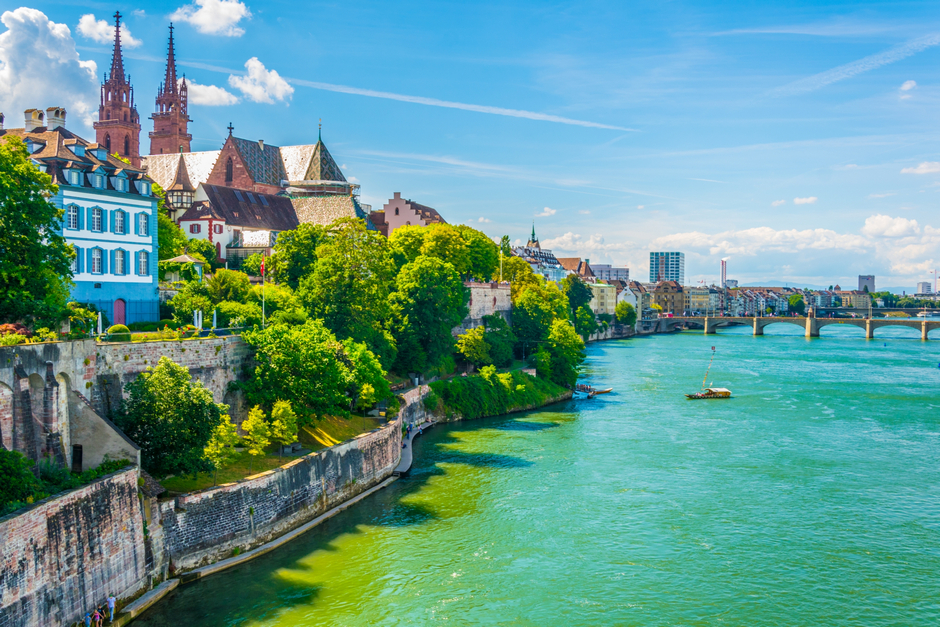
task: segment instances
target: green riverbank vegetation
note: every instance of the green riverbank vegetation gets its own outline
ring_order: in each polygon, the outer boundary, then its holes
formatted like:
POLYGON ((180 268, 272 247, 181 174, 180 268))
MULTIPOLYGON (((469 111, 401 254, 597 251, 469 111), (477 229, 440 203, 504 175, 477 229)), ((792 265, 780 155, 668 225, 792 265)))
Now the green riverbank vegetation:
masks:
POLYGON ((424 398, 425 408, 430 412, 449 419, 462 418, 468 419, 494 416, 541 406, 559 398, 566 393, 566 389, 548 380, 531 376, 519 370, 499 374, 494 366, 483 366, 479 375, 454 378, 446 381, 437 381, 430 384, 431 392, 424 398))

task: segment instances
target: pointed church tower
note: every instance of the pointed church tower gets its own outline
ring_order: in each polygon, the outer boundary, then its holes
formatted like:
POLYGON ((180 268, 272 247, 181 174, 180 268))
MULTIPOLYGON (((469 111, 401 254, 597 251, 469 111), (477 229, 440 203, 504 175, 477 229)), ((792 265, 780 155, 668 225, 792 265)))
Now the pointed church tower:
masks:
POLYGON ((156 102, 156 111, 151 117, 154 123, 154 130, 149 135, 151 140, 150 155, 183 152, 190 152, 190 144, 192 137, 187 131, 188 121, 188 88, 184 77, 178 84, 177 77, 172 22, 169 27, 170 31, 165 79, 158 91, 156 102))
POLYGON ((534 224, 534 219, 533 221, 532 232, 529 240, 526 245, 527 249, 528 248, 540 249, 540 245, 535 233, 534 224))
POLYGON ((125 76, 120 39, 120 12, 115 12, 115 31, 114 48, 110 73, 106 76, 101 88, 99 112, 99 119, 94 125, 97 143, 107 149, 109 154, 115 153, 129 160, 136 167, 140 167, 139 137, 140 129, 139 116, 134 103, 134 95, 129 76, 125 76))

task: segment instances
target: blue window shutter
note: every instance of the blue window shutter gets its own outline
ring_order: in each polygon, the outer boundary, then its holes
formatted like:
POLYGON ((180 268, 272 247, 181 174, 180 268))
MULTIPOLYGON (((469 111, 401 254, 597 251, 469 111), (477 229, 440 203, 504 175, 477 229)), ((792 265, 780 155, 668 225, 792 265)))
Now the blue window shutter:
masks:
POLYGON ((136 251, 134 254, 134 264, 133 273, 135 274, 139 274, 139 261, 140 251, 136 251))
POLYGON ((111 270, 112 268, 112 273, 115 273, 116 266, 115 265, 115 258, 116 252, 115 250, 111 250, 108 254, 109 258, 109 263, 111 270))
POLYGON ((76 274, 82 272, 82 268, 83 264, 82 263, 83 259, 82 254, 82 250, 79 246, 74 246, 75 251, 76 255, 76 274))
POLYGON ((86 211, 87 215, 87 229, 92 231, 93 227, 93 217, 92 215, 93 209, 89 207, 86 211))
POLYGON ((134 224, 134 233, 135 235, 139 235, 139 220, 137 216, 139 214, 133 214, 133 220, 132 220, 134 224))
POLYGON ((76 209, 78 217, 78 228, 80 231, 83 227, 84 223, 84 213, 81 208, 76 206, 76 209))
POLYGON ((85 267, 87 268, 90 273, 94 267, 91 262, 91 254, 92 248, 90 248, 85 251, 85 263, 86 263, 85 267))
POLYGON ((115 232, 115 217, 116 211, 110 211, 109 214, 110 222, 110 226, 109 231, 111 232, 115 232))
POLYGON ((109 270, 109 256, 106 251, 102 250, 102 263, 101 274, 107 274, 109 270))

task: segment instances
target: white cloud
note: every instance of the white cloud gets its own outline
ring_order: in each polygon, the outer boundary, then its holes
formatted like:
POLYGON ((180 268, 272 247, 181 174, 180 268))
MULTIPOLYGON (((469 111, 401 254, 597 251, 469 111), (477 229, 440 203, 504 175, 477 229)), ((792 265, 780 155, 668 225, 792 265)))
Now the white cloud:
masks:
POLYGON ((782 205, 786 203, 786 200, 780 199, 782 200, 777 200, 772 202, 771 204, 773 207, 777 207, 782 205))
POLYGON ((578 213, 582 215, 588 215, 591 213, 590 210, 579 210, 578 213))
POLYGON ((212 85, 205 85, 199 84, 194 81, 187 79, 189 99, 190 104, 209 106, 224 106, 237 104, 240 101, 238 97, 223 88, 212 85))
POLYGON ((819 198, 813 196, 812 197, 794 198, 793 202, 797 205, 812 204, 816 203, 819 198))
POLYGON ((909 57, 931 47, 940 44, 940 33, 934 33, 910 41, 904 44, 881 53, 875 54, 812 76, 795 81, 771 91, 770 96, 787 96, 800 94, 815 90, 835 82, 850 78, 857 75, 909 57))
POLYGON ((535 214, 537 218, 538 217, 546 217, 555 215, 557 211, 548 207, 545 207, 542 211, 541 213, 535 214))
POLYGON ((918 235, 921 230, 916 220, 899 217, 892 218, 890 216, 878 214, 867 218, 864 225, 860 231, 864 234, 873 237, 889 237, 894 238, 918 235))
POLYGON ((923 174, 936 173, 940 172, 940 162, 921 162, 918 166, 909 168, 903 168, 900 173, 913 174, 923 174))
POLYGON ((645 206, 643 205, 637 205, 637 209, 640 209, 641 210, 645 208, 645 206))
POLYGON ((39 10, 23 7, 7 12, 0 15, 0 21, 8 29, 0 35, 0 110, 7 113, 7 126, 20 126, 12 121, 26 109, 34 107, 65 106, 70 114, 70 122, 77 118, 89 126, 97 112, 99 87, 97 80, 97 67, 94 61, 80 59, 69 29, 65 24, 56 24, 39 10))
POLYGON ((873 193, 868 196, 869 198, 878 199, 888 197, 895 195, 897 194, 893 192, 888 192, 890 193, 883 193, 877 194, 873 193))
MULTIPOLYGON (((106 20, 97 20, 93 14, 85 14, 80 18, 77 29, 79 34, 86 38, 102 44, 112 44, 114 39, 114 25, 106 20)), ((142 44, 141 40, 134 38, 125 22, 121 28, 121 38, 122 46, 128 48, 133 48, 138 47, 142 44)))
POLYGON ((200 32, 205 34, 238 37, 244 34, 244 29, 236 26, 241 20, 251 18, 251 14, 246 5, 238 0, 194 0, 195 3, 178 8, 170 17, 171 20, 187 22, 191 24, 200 32))
POLYGON ((484 217, 480 217, 478 221, 480 223, 488 223, 492 221, 484 217))
POLYGON ((864 252, 870 248, 870 242, 865 238, 857 235, 841 234, 828 229, 786 230, 776 230, 769 227, 759 227, 748 229, 710 234, 695 232, 680 233, 654 239, 650 246, 654 249, 695 250, 713 255, 754 255, 759 252, 770 251, 794 253, 806 250, 823 250, 832 249, 864 252))
POLYGON ((584 257, 595 257, 595 262, 598 255, 605 255, 611 252, 623 252, 628 244, 624 242, 613 244, 607 244, 602 234, 593 234, 586 238, 583 235, 567 232, 562 236, 541 241, 542 248, 550 249, 558 253, 570 253, 584 257))
MULTIPOLYGON (((346 178, 348 182, 354 184, 360 184, 360 180, 356 177, 354 176, 350 176, 346 178)), ((342 167, 341 165, 341 170, 345 170, 346 166, 344 164, 342 167)))
POLYGON ((901 85, 900 90, 903 91, 908 91, 916 87, 917 85, 916 81, 912 80, 907 80, 901 85))
POLYGON ((247 76, 230 75, 228 81, 231 86, 239 90, 249 99, 255 102, 272 103, 276 100, 281 101, 291 98, 294 90, 275 70, 267 70, 262 62, 257 57, 253 57, 244 64, 247 70, 247 76))

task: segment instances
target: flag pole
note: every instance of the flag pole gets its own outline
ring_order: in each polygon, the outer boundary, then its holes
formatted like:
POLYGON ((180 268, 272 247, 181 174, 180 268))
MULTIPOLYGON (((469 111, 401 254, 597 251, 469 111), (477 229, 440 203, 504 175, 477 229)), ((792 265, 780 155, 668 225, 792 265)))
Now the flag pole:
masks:
POLYGON ((263 316, 262 319, 262 328, 264 329, 266 324, 265 305, 265 271, 264 256, 262 252, 261 272, 262 276, 262 312, 263 316))

